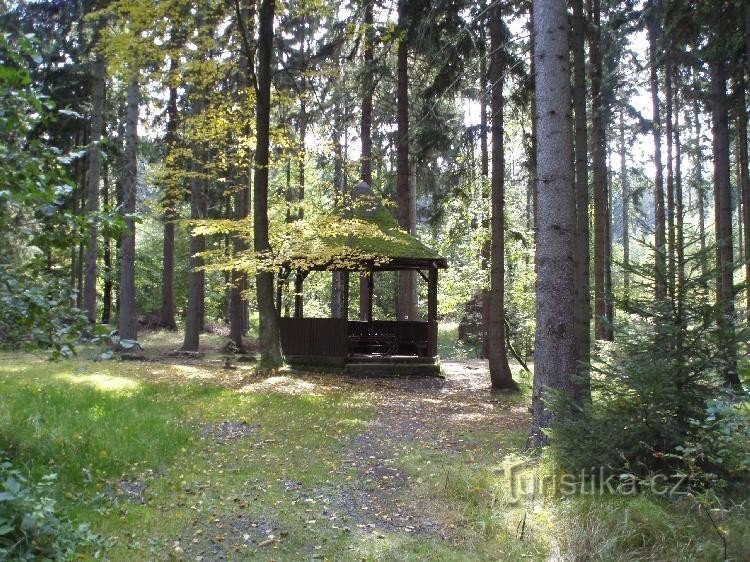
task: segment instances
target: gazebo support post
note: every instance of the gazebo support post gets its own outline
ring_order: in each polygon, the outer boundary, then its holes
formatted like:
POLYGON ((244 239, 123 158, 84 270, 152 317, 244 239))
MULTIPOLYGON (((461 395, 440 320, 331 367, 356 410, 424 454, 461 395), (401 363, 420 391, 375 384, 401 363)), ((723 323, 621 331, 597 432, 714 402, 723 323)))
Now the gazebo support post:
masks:
POLYGON ((280 268, 277 275, 276 281, 276 305, 277 313, 281 318, 282 312, 281 308, 282 304, 282 297, 284 278, 284 269, 280 268))
POLYGON ((429 270, 428 279, 428 312, 427 316, 428 324, 428 355, 433 356, 437 355, 437 312, 438 276, 438 271, 436 267, 432 266, 429 270))
POLYGON ((359 293, 359 319, 363 321, 368 320, 367 312, 371 305, 371 294, 369 289, 370 277, 367 272, 360 272, 359 277, 360 290, 359 293))
POLYGON ((348 322, 349 316, 349 282, 350 278, 349 271, 341 271, 341 306, 340 317, 348 322))

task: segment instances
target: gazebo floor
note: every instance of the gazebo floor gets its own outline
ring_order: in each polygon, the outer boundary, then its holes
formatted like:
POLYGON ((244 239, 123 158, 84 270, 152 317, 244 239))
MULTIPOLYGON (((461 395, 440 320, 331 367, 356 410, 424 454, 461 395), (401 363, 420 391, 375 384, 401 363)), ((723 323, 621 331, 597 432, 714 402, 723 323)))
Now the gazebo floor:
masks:
POLYGON ((342 372, 347 375, 359 377, 419 377, 442 376, 439 356, 430 357, 405 355, 351 354, 345 357, 289 355, 285 356, 287 363, 294 368, 301 369, 325 370, 331 372, 342 372))
POLYGON ((441 376, 439 357, 404 356, 392 355, 356 355, 347 357, 343 373, 353 376, 364 377, 392 377, 415 376, 441 376))

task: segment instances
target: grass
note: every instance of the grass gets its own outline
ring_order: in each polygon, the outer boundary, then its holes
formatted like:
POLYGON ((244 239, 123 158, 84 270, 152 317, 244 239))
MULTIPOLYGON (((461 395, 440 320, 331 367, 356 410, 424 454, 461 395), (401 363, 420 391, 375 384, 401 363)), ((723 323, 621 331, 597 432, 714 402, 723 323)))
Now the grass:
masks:
POLYGON ((458 322, 441 322, 438 327, 438 355, 444 358, 461 359, 478 358, 480 351, 478 345, 463 341, 458 338, 458 322))
MULTIPOLYGON (((392 528, 375 532, 340 520, 341 493, 359 476, 343 460, 345 450, 377 415, 366 393, 356 386, 329 385, 285 372, 263 380, 249 368, 224 371, 219 353, 214 362, 179 364, 90 361, 82 358, 52 363, 32 354, 5 353, 0 356, 0 447, 37 477, 50 471, 58 474, 57 498, 65 514, 77 522, 89 522, 109 543, 101 553, 83 552, 83 558, 98 556, 109 560, 213 559, 221 553, 230 559, 289 560, 722 560, 722 532, 727 540, 729 560, 750 560, 750 518, 741 506, 714 513, 718 531, 695 498, 668 500, 657 497, 565 496, 527 485, 556 474, 547 458, 528 458, 523 451, 526 429, 463 432, 461 448, 439 448, 427 440, 393 441, 397 466, 409 476, 400 501, 440 525, 435 533, 411 533, 392 528), (210 433, 223 421, 247 425, 248 435, 223 442, 210 433), (143 491, 142 503, 126 495, 129 485, 143 491), (509 466, 524 465, 510 474, 509 466)), ((498 407, 509 407, 529 398, 525 392, 521 398, 499 398, 498 407)), ((161 346, 170 347, 171 335, 157 334, 161 346)), ((449 344, 450 330, 440 332, 449 344)))

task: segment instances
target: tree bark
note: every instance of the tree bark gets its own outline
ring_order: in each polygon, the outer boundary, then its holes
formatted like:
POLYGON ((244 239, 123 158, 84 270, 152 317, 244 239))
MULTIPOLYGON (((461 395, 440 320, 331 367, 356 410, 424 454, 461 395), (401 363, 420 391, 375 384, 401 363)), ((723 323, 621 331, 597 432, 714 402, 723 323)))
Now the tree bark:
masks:
MULTIPOLYGON (((235 351, 240 352, 244 351, 242 336, 245 330, 244 319, 244 304, 243 293, 245 278, 245 273, 238 270, 231 270, 231 281, 229 309, 230 327, 230 341, 234 343, 235 351)), ((245 198, 248 194, 244 187, 240 187, 235 194, 234 207, 234 220, 241 221, 247 218, 245 198)), ((241 254, 246 250, 246 246, 241 237, 234 235, 232 244, 235 256, 241 254)))
MULTIPOLYGON (((176 329, 174 294, 175 242, 175 222, 178 218, 177 209, 179 195, 177 186, 173 185, 174 179, 168 176, 163 197, 164 207, 163 252, 161 319, 162 327, 172 330, 176 329)), ((170 86, 167 108, 166 152, 165 162, 170 166, 170 158, 175 148, 177 140, 177 123, 178 115, 176 86, 170 86)), ((172 72, 176 71, 177 63, 173 58, 169 66, 172 72)))
POLYGON ((85 268, 83 290, 83 308, 90 322, 96 324, 97 316, 97 279, 98 237, 99 233, 98 219, 95 215, 99 212, 99 188, 101 172, 101 149, 100 144, 104 128, 104 107, 106 91, 106 68, 103 55, 97 54, 93 65, 92 86, 92 109, 90 143, 87 153, 88 159, 87 188, 88 193, 87 202, 87 212, 89 223, 89 235, 85 258, 85 268))
MULTIPOLYGON (((371 1, 365 0, 364 23, 365 27, 364 40, 364 73, 360 127, 361 149, 360 165, 361 169, 361 180, 372 187, 372 138, 371 133, 373 106, 373 86, 374 82, 373 71, 374 52, 373 45, 373 10, 371 1)), ((370 308, 369 295, 369 283, 367 275, 361 274, 359 278, 359 320, 366 320, 367 312, 370 308)))
MULTIPOLYGON (((189 255, 188 292, 184 339, 182 350, 187 351, 198 351, 202 326, 202 313, 205 294, 205 273, 202 268, 203 260, 198 254, 206 250, 205 235, 196 235, 191 232, 189 246, 189 255)), ((205 202, 204 181, 197 176, 190 179, 191 190, 190 195, 191 219, 195 220, 206 218, 204 210, 205 202)), ((195 145, 193 157, 193 171, 196 176, 202 171, 205 154, 195 145)), ((202 104, 198 103, 199 111, 202 104)))
POLYGON ((623 299, 626 304, 629 300, 630 286, 630 221, 629 210, 630 198, 627 169, 627 155, 626 140, 624 118, 624 111, 621 110, 619 119, 620 131, 620 175, 622 195, 623 255, 623 299))
MULTIPOLYGON (((674 177, 676 221, 675 225, 676 233, 676 278, 677 322, 681 327, 684 322, 685 280, 686 279, 685 268, 684 218, 683 190, 682 185, 682 152, 679 115, 680 111, 680 90, 679 73, 675 73, 674 111, 674 126, 673 130, 675 154, 674 177)), ((678 335, 678 342, 681 348, 682 342, 682 331, 678 335)))
MULTIPOLYGON (((487 39, 484 26, 480 26, 480 95, 479 99, 480 107, 480 171, 482 196, 485 201, 487 197, 486 185, 489 180, 488 124, 487 113, 487 100, 490 96, 487 63, 487 39)), ((491 299, 489 287, 483 286, 480 295, 481 301, 482 323, 481 358, 489 358, 490 352, 490 337, 491 299)), ((481 250, 481 265, 483 272, 488 269, 491 258, 491 234, 483 244, 481 250)), ((483 215, 482 220, 483 231, 489 227, 489 222, 483 215)))
MULTIPOLYGON (((399 226, 412 235, 416 233, 416 225, 413 219, 414 215, 414 203, 410 178, 409 149, 409 110, 408 83, 408 39, 406 35, 406 25, 404 12, 406 0, 399 0, 399 25, 401 29, 397 51, 397 167, 397 181, 398 217, 399 226)), ((398 284, 399 288, 397 306, 397 316, 399 320, 415 320, 417 304, 415 299, 416 289, 416 272, 412 270, 398 271, 398 284)))
MULTIPOLYGON (((334 120, 331 137, 334 151, 334 168, 333 177, 335 206, 338 212, 343 212, 345 195, 344 191, 344 153, 341 138, 342 123, 340 101, 336 100, 334 111, 334 120)), ((331 292, 331 317, 336 318, 348 319, 348 301, 349 271, 334 271, 332 275, 331 292)))
POLYGON ((490 120, 492 136, 491 191, 491 246, 489 328, 488 338, 490 343, 488 356, 491 384, 494 389, 518 389, 517 385, 513 379, 508 362, 505 342, 504 273, 505 242, 504 233, 505 209, 505 166, 503 133, 504 102, 503 95, 503 76, 505 68, 501 13, 498 3, 489 12, 490 46, 490 72, 489 81, 491 85, 490 120))
POLYGON ((739 232, 738 249, 740 264, 744 263, 745 271, 745 296, 747 300, 746 315, 750 321, 750 235, 748 231, 750 227, 750 210, 748 206, 750 202, 750 174, 748 168, 748 143, 747 139, 748 127, 748 119, 746 101, 746 82, 743 70, 737 86, 737 109, 738 159, 739 181, 737 187, 737 199, 739 232))
POLYGON ((673 161, 673 111, 674 107, 673 90, 673 76, 674 65, 669 57, 665 66, 665 94, 666 100, 665 123, 666 145, 666 169, 667 173, 666 182, 667 250, 667 292, 672 302, 676 305, 676 261, 675 216, 675 191, 673 161))
MULTIPOLYGON (((261 258, 270 251, 268 208, 269 162, 271 92, 271 65, 274 33, 273 26, 275 0, 261 0, 259 16, 258 55, 258 83, 256 109, 256 145, 254 169, 253 209, 254 229, 254 248, 257 257, 261 258)), ((264 370, 279 368, 284 364, 280 341, 278 314, 274 304, 274 291, 273 272, 260 269, 256 276, 256 288, 259 316, 259 346, 261 354, 259 367, 264 370)))
POLYGON ((659 95, 659 80, 658 75, 657 52, 660 39, 660 26, 661 4, 660 0, 651 0, 648 22, 650 83, 653 117, 654 165, 655 170, 654 185, 655 213, 655 224, 654 228, 655 236, 655 295, 657 301, 662 301, 667 297, 666 244, 664 192, 663 166, 661 153, 662 139, 659 95))
POLYGON ((568 26, 560 24, 567 21, 566 1, 562 0, 533 0, 535 80, 536 84, 538 204, 536 266, 537 270, 536 301, 535 370, 532 399, 532 424, 529 443, 534 446, 544 444, 547 438, 542 429, 555 425, 555 415, 546 405, 546 393, 552 388, 580 400, 579 390, 572 376, 577 371, 575 311, 575 232, 576 228, 571 110, 568 26))
POLYGON ((706 209, 705 192, 703 184, 702 165, 703 167, 702 144, 699 101, 696 96, 693 106, 694 126, 696 138, 696 149, 694 167, 694 174, 697 200, 699 219, 699 235, 701 275, 704 286, 708 283, 708 271, 706 239, 706 209))
MULTIPOLYGON (((748 168, 747 130, 743 137, 745 160, 743 168, 744 170, 744 180, 742 184, 743 217, 744 233, 746 297, 747 302, 746 307, 747 320, 750 324, 750 174, 748 168)), ((750 73, 750 2, 746 1, 744 3, 745 55, 747 64, 747 69, 750 73)), ((745 129, 747 129, 747 109, 745 96, 743 96, 742 103, 743 113, 745 121, 745 129)))
POLYGON ((574 116, 575 199, 576 221, 575 241, 576 247, 575 264, 576 330, 577 360, 582 364, 589 362, 590 348, 590 324, 591 310, 589 280, 590 274, 589 225, 588 145, 587 117, 586 108, 585 50, 585 23, 583 0, 574 0, 572 4, 573 9, 571 45, 573 54, 573 96, 574 116))
POLYGON ((717 248, 716 255, 717 277, 717 301, 719 316, 718 322, 724 333, 726 341, 722 351, 723 357, 722 373, 728 386, 737 386, 741 384, 738 375, 734 323, 733 253, 732 224, 728 112, 728 101, 726 93, 726 69, 724 61, 711 63, 711 99, 714 173, 713 174, 715 210, 715 228, 717 248))
MULTIPOLYGON (((113 279, 111 239, 105 229, 104 239, 103 264, 103 291, 101 324, 109 324, 111 321, 113 290, 113 279)), ((103 174, 102 201, 106 212, 110 211, 110 187, 109 166, 105 164, 103 174)))
POLYGON ((609 258, 608 219, 608 193, 606 151, 607 143, 605 129, 604 101, 602 91, 602 79, 603 67, 601 51, 600 10, 599 0, 591 0, 589 8, 592 27, 589 43, 591 88, 591 102, 592 112, 591 119, 592 181, 594 205, 594 248, 595 338, 601 340, 613 340, 612 319, 609 315, 608 301, 612 299, 607 282, 607 267, 609 258))
POLYGON ((122 339, 137 340, 137 321, 135 295, 135 226, 134 215, 136 207, 137 171, 137 130, 139 111, 139 85, 137 76, 133 76, 128 84, 126 99, 127 112, 126 117, 124 163, 123 176, 123 201, 122 210, 125 217, 123 230, 121 236, 121 272, 119 292, 119 300, 120 304, 118 324, 119 334, 122 339))

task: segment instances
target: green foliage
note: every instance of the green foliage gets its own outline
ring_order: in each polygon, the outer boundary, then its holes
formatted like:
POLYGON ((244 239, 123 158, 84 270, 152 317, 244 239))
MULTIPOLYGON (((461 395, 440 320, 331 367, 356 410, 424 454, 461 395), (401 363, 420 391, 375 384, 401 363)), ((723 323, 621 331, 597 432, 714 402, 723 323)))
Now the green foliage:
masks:
POLYGON ((568 415, 579 408, 558 397, 555 407, 564 419, 553 432, 552 444, 562 466, 573 472, 590 467, 604 467, 607 473, 625 473, 647 484, 655 473, 685 488, 700 489, 741 482, 750 477, 750 429, 747 412, 736 407, 737 397, 724 384, 721 374, 726 362, 724 350, 747 336, 741 331, 735 336, 718 323, 717 307, 703 302, 701 280, 688 281, 681 306, 674 307, 670 302, 654 303, 648 299, 631 301, 627 309, 631 313, 619 328, 616 342, 598 352, 591 369, 592 401, 574 415, 568 415))
POLYGON ((72 295, 55 274, 52 257, 54 250, 70 243, 70 230, 75 223, 71 214, 64 208, 71 189, 63 167, 81 155, 64 155, 48 142, 47 129, 55 120, 54 104, 42 94, 32 80, 28 67, 30 61, 39 63, 34 36, 14 37, 2 34, 0 42, 0 159, 4 163, 0 169, 0 298, 0 345, 50 348, 54 357, 71 354, 74 342, 88 327, 82 314, 70 305, 72 295))
MULTIPOLYGON (((136 308, 143 313, 155 311, 159 311, 161 307, 161 288, 163 255, 162 224, 153 217, 145 217, 138 231, 137 250, 135 263, 136 273, 136 308)), ((179 317, 186 306, 189 265, 188 234, 178 222, 175 229, 175 253, 174 286, 175 306, 179 317)))
POLYGON ((63 155, 60 150, 50 145, 46 131, 56 118, 54 103, 42 93, 32 80, 28 67, 28 61, 38 61, 34 36, 30 35, 20 37, 0 34, 0 160, 4 163, 0 170, 0 260, 7 262, 13 260, 38 258, 40 253, 70 242, 69 229, 73 218, 63 207, 72 189, 63 167, 81 154, 63 155))
POLYGON ((53 473, 44 474, 39 480, 30 480, 16 467, 3 451, 0 451, 0 560, 69 560, 82 546, 100 543, 99 537, 91 532, 88 524, 81 524, 76 527, 67 519, 59 514, 56 501, 53 497, 57 475, 53 473))
POLYGON ((72 355, 76 341, 89 329, 88 321, 81 311, 71 306, 71 292, 66 284, 55 278, 37 276, 32 269, 13 269, 0 263, 0 345, 4 347, 18 347, 51 349, 53 358, 72 355))

